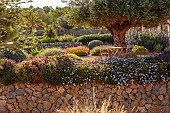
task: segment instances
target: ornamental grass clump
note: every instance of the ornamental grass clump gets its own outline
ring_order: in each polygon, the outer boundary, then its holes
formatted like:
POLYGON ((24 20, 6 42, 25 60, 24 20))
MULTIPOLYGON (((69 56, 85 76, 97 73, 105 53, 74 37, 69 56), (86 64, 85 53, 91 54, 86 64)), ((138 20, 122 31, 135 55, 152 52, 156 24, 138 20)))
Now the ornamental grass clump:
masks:
POLYGON ((58 48, 48 48, 46 49, 37 56, 39 56, 43 57, 44 56, 61 56, 66 54, 62 49, 58 48))
POLYGON ((85 46, 79 46, 77 47, 73 47, 67 48, 64 50, 68 53, 76 54, 78 56, 87 56, 89 52, 89 48, 85 46))
POLYGON ((126 108, 122 105, 119 105, 115 103, 112 103, 111 100, 111 96, 109 96, 108 100, 106 100, 102 101, 97 99, 95 95, 94 89, 93 87, 93 92, 92 96, 88 96, 84 97, 83 102, 81 102, 78 100, 76 100, 74 99, 73 105, 69 105, 64 109, 58 109, 57 112, 60 113, 129 113, 124 109, 126 108), (112 105, 112 109, 110 108, 112 105), (99 104, 100 103, 102 104, 99 104))

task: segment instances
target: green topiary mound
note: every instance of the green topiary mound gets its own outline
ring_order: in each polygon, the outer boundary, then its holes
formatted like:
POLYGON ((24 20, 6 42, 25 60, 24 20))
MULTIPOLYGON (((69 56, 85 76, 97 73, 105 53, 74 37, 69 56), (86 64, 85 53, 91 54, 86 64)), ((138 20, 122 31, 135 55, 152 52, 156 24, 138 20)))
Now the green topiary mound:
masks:
POLYGON ((93 40, 91 41, 90 41, 88 45, 89 49, 93 49, 93 48, 104 44, 102 41, 98 40, 93 40))

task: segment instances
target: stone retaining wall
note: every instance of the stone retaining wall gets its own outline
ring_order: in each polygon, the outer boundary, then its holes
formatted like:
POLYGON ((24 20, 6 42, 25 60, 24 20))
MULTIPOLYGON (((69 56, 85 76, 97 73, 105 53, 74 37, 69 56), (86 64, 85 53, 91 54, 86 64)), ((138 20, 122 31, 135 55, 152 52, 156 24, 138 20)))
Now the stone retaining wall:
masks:
MULTIPOLYGON (((8 86, 0 85, 0 111, 4 113, 7 112, 20 112, 24 111, 24 113, 38 113, 42 112, 49 113, 53 113, 51 112, 57 113, 57 109, 62 108, 60 109, 65 108, 68 104, 72 105, 73 101, 77 99, 82 103, 84 99, 88 97, 92 97, 93 93, 93 89, 95 89, 95 98, 99 100, 101 100, 108 99, 111 95, 111 99, 112 103, 118 102, 116 103, 122 104, 128 109, 137 108, 139 111, 144 110, 148 112, 170 112, 170 81, 165 83, 163 82, 156 83, 150 84, 140 85, 130 84, 132 85, 116 86, 108 85, 92 83, 86 83, 82 85, 70 86, 53 86, 45 84, 31 85, 33 84, 16 84, 8 86)), ((90 101, 93 98, 89 98, 90 101)))

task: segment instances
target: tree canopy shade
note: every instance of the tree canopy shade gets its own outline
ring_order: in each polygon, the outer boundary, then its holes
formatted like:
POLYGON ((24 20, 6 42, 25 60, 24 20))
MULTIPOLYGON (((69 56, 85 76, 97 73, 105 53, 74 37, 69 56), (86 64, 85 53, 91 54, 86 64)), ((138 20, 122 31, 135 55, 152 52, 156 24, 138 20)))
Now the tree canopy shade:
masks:
POLYGON ((163 22, 164 22, 169 19, 170 19, 170 0, 70 0, 70 5, 71 3, 72 10, 69 15, 68 21, 72 24, 79 24, 98 27, 106 27, 114 37, 114 46, 119 46, 126 47, 125 36, 126 32, 132 27, 138 25, 143 25, 147 27, 153 27, 157 26, 163 22))

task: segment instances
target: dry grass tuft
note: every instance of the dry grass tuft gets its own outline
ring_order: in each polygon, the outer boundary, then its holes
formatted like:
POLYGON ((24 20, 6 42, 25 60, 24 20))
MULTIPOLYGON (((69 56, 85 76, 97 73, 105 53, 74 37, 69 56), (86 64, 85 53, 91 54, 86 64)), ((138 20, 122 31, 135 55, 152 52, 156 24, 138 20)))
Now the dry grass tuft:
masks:
POLYGON ((58 113, 128 113, 125 109, 125 107, 124 106, 120 106, 117 104, 115 104, 114 109, 112 106, 112 109, 110 108, 111 104, 111 95, 108 100, 103 101, 101 106, 98 106, 98 101, 95 96, 94 89, 93 90, 93 97, 91 102, 89 97, 84 99, 84 100, 83 104, 79 104, 81 103, 77 100, 76 99, 74 103, 71 107, 71 105, 67 105, 69 106, 63 110, 57 110, 58 113))

